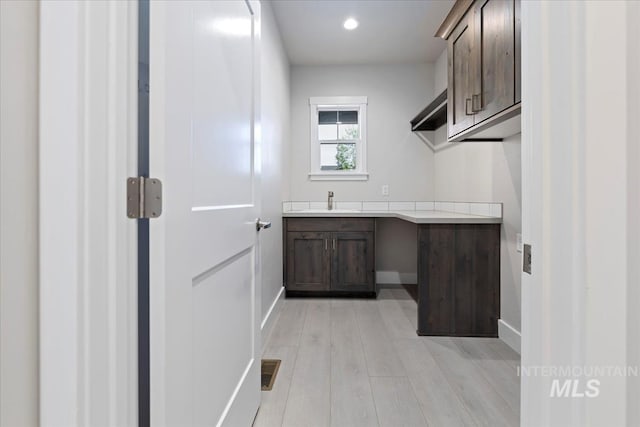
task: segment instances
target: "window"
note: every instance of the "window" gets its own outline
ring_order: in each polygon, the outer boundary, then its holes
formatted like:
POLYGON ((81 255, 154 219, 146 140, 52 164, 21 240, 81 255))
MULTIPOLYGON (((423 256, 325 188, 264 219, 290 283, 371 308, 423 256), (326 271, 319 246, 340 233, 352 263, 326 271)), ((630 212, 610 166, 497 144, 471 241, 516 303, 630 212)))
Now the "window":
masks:
POLYGON ((366 167, 366 117, 367 97, 316 97, 310 98, 311 150, 311 170, 309 176, 311 180, 364 180, 368 179, 366 167))

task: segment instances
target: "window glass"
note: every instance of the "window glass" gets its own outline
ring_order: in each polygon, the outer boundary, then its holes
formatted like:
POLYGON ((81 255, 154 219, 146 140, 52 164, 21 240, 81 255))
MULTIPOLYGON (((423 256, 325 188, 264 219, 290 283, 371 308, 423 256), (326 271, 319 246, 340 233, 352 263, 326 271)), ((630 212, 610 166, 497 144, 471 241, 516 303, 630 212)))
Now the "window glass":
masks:
POLYGON ((358 124, 338 124, 338 138, 341 140, 355 140, 359 138, 359 128, 358 124))
POLYGON ((337 144, 324 144, 324 143, 320 145, 321 155, 321 170, 337 170, 337 161, 336 157, 337 153, 337 144))
POLYGON ((359 138, 358 110, 348 110, 346 111, 318 111, 318 140, 323 141, 348 140, 355 140, 359 138))
POLYGON ((338 128, 336 124, 322 124, 318 126, 318 139, 321 141, 334 141, 338 139, 338 128))
POLYGON ((356 162, 356 143, 320 143, 321 157, 321 170, 355 170, 357 165, 356 162))
POLYGON ((338 114, 338 122, 344 124, 357 124, 358 122, 358 111, 356 110, 352 110, 350 111, 339 111, 338 114))
POLYGON ((338 170, 356 170, 356 147, 355 143, 341 143, 337 144, 336 153, 336 162, 338 170))
POLYGON ((337 119, 337 111, 319 111, 318 118, 318 123, 321 124, 336 124, 338 120, 337 119))

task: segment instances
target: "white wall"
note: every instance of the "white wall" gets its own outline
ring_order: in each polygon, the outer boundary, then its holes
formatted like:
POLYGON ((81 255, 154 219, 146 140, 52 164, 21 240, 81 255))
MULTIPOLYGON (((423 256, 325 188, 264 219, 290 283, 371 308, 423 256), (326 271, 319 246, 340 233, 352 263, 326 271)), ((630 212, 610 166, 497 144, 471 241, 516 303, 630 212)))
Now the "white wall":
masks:
POLYGON ((291 141, 292 147, 291 170, 291 200, 326 200, 328 190, 334 191, 336 201, 385 200, 431 200, 433 196, 432 170, 433 166, 433 153, 410 129, 409 121, 433 98, 433 66, 429 64, 403 65, 314 66, 293 66, 291 73, 291 141), (367 162, 370 176, 368 181, 349 182, 345 181, 320 182, 308 180, 310 151, 309 136, 309 98, 315 96, 338 96, 343 95, 368 96, 368 142, 367 162), (389 197, 381 196, 381 186, 385 184, 389 185, 389 197))
MULTIPOLYGON (((405 64, 401 65, 314 66, 293 66, 291 73, 291 200, 326 200, 328 190, 334 191, 336 201, 373 201, 382 200, 399 201, 432 200, 434 196, 433 169, 434 154, 410 129, 409 121, 433 98, 433 64, 405 64), (370 176, 368 181, 309 181, 309 98, 313 96, 338 96, 343 95, 368 96, 368 118, 367 165, 370 176), (381 185, 389 185, 389 196, 381 196, 381 185)), ((407 231, 408 226, 398 221, 379 220, 378 224, 376 265, 381 283, 415 282, 416 272, 417 247, 416 234, 407 231)))
POLYGON ((448 67, 447 63, 448 59, 448 52, 445 48, 438 58, 435 63, 434 74, 434 91, 436 95, 440 93, 448 87, 448 67))
POLYGON ((1 238, 0 261, 0 401, 0 426, 35 426, 39 424, 38 369, 38 175, 38 22, 39 3, 30 1, 0 1, 0 150, 0 191, 1 203, 0 210, 1 238))
POLYGON ((262 143, 261 147, 262 165, 261 200, 262 218, 272 221, 272 227, 260 233, 260 245, 262 276, 262 305, 263 343, 268 333, 273 315, 277 311, 276 300, 283 288, 282 233, 282 200, 289 200, 289 158, 290 154, 289 139, 289 64, 269 2, 262 2, 262 24, 261 97, 262 143))

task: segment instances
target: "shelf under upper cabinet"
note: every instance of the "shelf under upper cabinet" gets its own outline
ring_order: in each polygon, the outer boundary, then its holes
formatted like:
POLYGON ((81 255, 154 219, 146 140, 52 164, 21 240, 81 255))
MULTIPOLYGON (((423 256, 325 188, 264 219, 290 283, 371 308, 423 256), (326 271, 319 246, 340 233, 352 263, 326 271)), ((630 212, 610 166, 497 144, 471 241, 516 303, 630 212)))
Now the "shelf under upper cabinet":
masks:
POLYGON ((441 93, 424 109, 413 119, 411 121, 411 125, 412 131, 428 131, 436 129, 447 123, 447 91, 446 89, 441 93))

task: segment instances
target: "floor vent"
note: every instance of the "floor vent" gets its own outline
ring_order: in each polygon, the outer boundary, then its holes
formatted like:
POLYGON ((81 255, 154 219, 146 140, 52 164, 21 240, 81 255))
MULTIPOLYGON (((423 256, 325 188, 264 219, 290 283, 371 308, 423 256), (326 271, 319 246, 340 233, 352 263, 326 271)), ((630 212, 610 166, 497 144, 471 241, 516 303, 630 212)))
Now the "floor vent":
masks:
POLYGON ((264 391, 268 391, 272 390, 273 385, 280 366, 281 360, 273 359, 262 359, 261 368, 261 389, 264 391))

